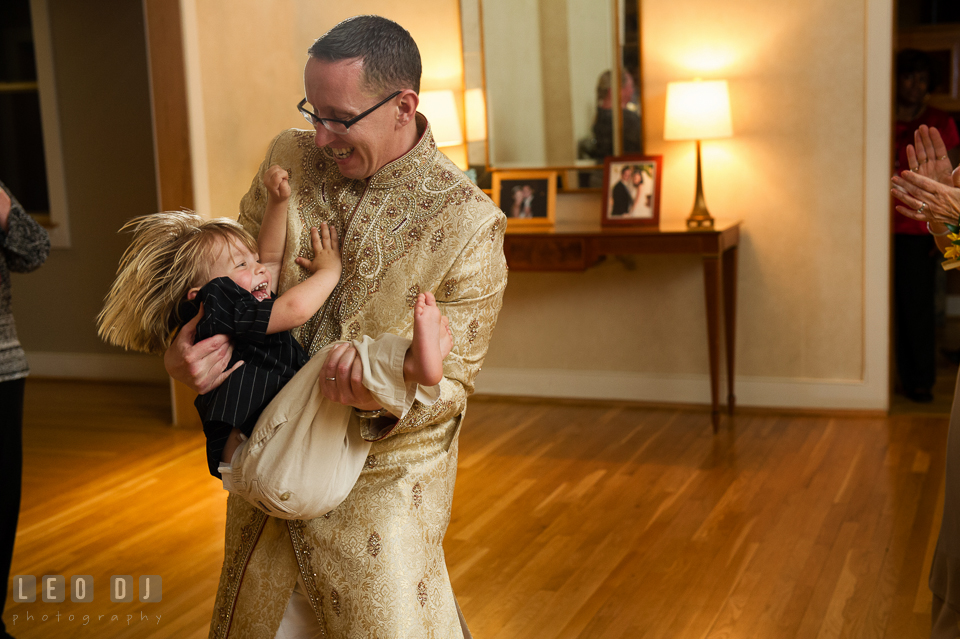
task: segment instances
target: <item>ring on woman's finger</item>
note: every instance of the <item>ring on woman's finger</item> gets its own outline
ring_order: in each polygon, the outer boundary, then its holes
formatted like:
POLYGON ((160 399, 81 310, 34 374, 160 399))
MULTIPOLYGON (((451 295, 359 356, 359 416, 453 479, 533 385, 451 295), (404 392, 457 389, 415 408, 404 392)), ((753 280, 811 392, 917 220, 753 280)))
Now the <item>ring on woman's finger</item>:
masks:
POLYGON ((917 212, 922 214, 926 206, 927 206, 925 202, 921 202, 919 207, 917 210, 917 212))
POLYGON ((913 172, 919 172, 919 165, 918 167, 914 167, 910 169, 913 172))
POLYGON ((336 381, 336 377, 326 377, 325 379, 328 381, 336 381))
POLYGON ((948 159, 948 156, 946 155, 944 155, 937 158, 937 159, 942 161, 948 159))

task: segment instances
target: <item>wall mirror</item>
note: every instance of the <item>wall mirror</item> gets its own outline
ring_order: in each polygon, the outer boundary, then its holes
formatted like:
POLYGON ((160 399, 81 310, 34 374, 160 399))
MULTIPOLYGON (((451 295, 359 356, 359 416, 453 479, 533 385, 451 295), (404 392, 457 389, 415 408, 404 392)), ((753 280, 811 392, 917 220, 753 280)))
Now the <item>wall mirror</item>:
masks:
MULTIPOLYGON (((642 152, 640 52, 640 0, 461 0, 466 89, 484 88, 486 100, 486 165, 496 169, 601 166, 605 156, 642 152), (611 81, 619 75, 621 82, 611 81)), ((594 186, 585 183, 582 175, 579 186, 594 186)))

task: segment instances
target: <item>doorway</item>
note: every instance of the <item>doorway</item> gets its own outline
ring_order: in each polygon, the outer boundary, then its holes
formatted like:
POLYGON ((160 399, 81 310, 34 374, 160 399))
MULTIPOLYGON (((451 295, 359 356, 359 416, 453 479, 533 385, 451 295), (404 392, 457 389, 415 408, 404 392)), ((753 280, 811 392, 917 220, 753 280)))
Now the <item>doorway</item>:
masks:
MULTIPOLYGON (((960 359, 960 270, 944 271, 931 255, 939 255, 922 225, 892 212, 892 320, 891 413, 922 412, 949 413, 960 359)), ((904 170, 896 164, 905 164, 904 147, 919 124, 937 125, 949 147, 951 160, 955 167, 960 157, 960 37, 960 4, 952 0, 901 0, 898 4, 894 53, 894 170, 904 170)))

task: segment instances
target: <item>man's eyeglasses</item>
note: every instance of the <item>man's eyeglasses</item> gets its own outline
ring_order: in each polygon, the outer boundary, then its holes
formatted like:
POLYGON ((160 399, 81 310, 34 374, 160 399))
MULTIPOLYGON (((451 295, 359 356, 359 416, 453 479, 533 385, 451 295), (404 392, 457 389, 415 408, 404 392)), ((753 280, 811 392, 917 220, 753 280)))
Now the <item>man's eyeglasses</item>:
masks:
POLYGON ((332 118, 322 118, 304 107, 307 101, 306 97, 298 103, 297 107, 302 116, 313 126, 315 127, 319 124, 323 125, 326 130, 338 135, 346 135, 352 126, 371 113, 397 96, 402 92, 398 90, 374 106, 360 114, 348 120, 343 120, 332 118))

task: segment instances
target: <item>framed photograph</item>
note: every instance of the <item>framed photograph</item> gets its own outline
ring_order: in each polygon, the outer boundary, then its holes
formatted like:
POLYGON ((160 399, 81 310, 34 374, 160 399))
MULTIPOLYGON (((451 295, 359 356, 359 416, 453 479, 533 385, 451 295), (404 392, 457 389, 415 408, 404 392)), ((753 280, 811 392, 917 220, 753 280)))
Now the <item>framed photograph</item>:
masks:
POLYGON ((602 226, 608 227, 627 226, 651 226, 655 227, 659 225, 659 202, 661 187, 661 176, 662 156, 635 156, 606 157, 604 175, 602 226))
POLYGON ((493 174, 492 191, 492 198, 506 215, 509 226, 549 226, 555 223, 555 204, 557 188, 557 171, 517 170, 515 171, 498 171, 493 174))

